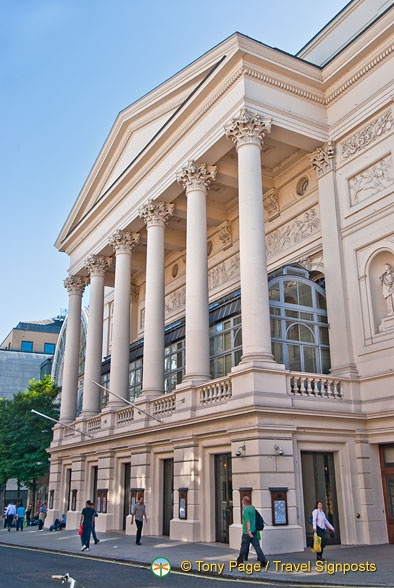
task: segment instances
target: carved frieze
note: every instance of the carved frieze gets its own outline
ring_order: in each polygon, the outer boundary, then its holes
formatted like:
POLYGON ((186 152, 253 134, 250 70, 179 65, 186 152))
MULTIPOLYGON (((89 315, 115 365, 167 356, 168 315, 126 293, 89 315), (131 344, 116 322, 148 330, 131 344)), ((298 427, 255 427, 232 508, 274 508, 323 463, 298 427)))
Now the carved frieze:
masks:
POLYGON ((221 224, 218 228, 218 237, 221 242, 223 246, 223 250, 225 250, 232 246, 233 242, 232 227, 232 225, 230 221, 225 221, 225 222, 221 224))
POLYGON ((389 155, 351 178, 348 180, 351 204, 351 205, 355 205, 371 196, 376 194, 394 184, 393 165, 391 155, 389 155))
POLYGON ((334 169, 335 165, 335 145, 333 141, 329 141, 321 147, 317 148, 317 150, 308 156, 312 167, 317 173, 318 178, 322 176, 328 172, 334 169))
POLYGON ((267 257, 276 255, 282 251, 288 249, 312 236, 320 231, 320 224, 319 211, 317 205, 279 228, 267 235, 266 239, 267 257))
POLYGON ((391 109, 377 118, 373 120, 359 131, 346 140, 341 145, 341 156, 343 160, 348 158, 364 148, 372 142, 393 128, 394 124, 393 115, 391 109))
POLYGON ((264 194, 263 202, 264 204, 264 208, 267 213, 268 221, 272 221, 280 215, 279 200, 279 191, 273 188, 268 191, 264 194))

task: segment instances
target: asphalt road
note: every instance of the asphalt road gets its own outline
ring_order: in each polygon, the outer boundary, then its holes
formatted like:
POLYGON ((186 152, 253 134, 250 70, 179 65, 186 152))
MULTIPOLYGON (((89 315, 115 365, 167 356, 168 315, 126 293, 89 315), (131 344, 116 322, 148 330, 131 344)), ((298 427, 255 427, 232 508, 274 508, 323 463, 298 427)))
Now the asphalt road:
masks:
MULTIPOLYGON (((140 566, 123 562, 114 562, 94 559, 87 554, 75 555, 68 555, 57 553, 53 553, 14 546, 0 546, 0 588, 46 588, 69 585, 51 579, 51 575, 61 575, 67 572, 78 581, 77 588, 130 588, 134 587, 153 588, 159 587, 172 588, 226 588, 250 588, 254 586, 263 586, 267 588, 278 588, 278 584, 237 581, 200 576, 200 577, 172 571, 167 576, 159 578, 154 575, 151 570, 140 566)), ((263 571, 259 577, 263 581, 263 571)))

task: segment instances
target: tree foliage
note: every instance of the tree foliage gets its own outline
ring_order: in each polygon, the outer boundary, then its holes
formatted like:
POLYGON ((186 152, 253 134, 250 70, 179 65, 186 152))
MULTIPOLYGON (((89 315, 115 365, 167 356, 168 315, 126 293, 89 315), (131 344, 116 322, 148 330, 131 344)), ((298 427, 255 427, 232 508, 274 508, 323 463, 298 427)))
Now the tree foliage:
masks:
POLYGON ((15 478, 28 487, 32 487, 32 481, 46 473, 49 468, 49 457, 47 451, 52 439, 52 423, 30 412, 34 409, 54 419, 58 419, 59 411, 56 400, 59 390, 48 374, 41 381, 31 380, 28 388, 25 392, 17 394, 11 400, 1 399, 0 404, 0 482, 11 478, 15 478))

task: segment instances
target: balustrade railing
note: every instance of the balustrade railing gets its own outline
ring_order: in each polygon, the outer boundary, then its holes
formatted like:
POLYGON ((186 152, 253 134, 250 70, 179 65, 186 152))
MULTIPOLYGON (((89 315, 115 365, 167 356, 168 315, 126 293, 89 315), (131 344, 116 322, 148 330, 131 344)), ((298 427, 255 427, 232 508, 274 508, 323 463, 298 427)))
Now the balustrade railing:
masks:
POLYGON ((133 422, 134 418, 134 409, 132 406, 128 406, 128 407, 121 409, 116 412, 115 419, 115 427, 120 427, 125 426, 133 422))
POLYGON ((293 372, 288 376, 288 391, 295 396, 303 396, 321 398, 330 398, 339 399, 343 398, 343 382, 341 379, 319 374, 313 374, 293 372))
POLYGON ((174 393, 169 395, 165 395, 153 401, 153 407, 152 411, 153 415, 157 416, 164 415, 171 415, 174 411, 176 407, 176 398, 174 393))
POLYGON ((227 377, 215 380, 214 380, 207 383, 200 387, 200 405, 204 406, 205 405, 226 401, 231 398, 232 394, 231 383, 230 378, 227 377))
POLYGON ((99 431, 101 428, 101 416, 97 416, 97 417, 90 418, 87 422, 87 431, 88 433, 95 432, 99 431))

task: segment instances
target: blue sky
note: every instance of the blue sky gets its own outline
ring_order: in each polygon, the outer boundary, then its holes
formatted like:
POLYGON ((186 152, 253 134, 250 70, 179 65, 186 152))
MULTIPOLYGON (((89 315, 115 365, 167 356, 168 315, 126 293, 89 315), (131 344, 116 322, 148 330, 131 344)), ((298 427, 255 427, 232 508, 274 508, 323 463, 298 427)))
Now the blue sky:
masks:
POLYGON ((197 2, 170 0, 106 0, 0 0, 0 88, 1 124, 0 183, 1 204, 0 227, 2 239, 0 305, 0 342, 19 321, 44 319, 56 315, 68 302, 63 280, 67 274, 68 260, 65 254, 57 252, 53 244, 115 119, 118 112, 237 30, 270 45, 294 54, 348 2, 341 0, 279 0, 275 2, 264 0, 201 0, 197 2))

